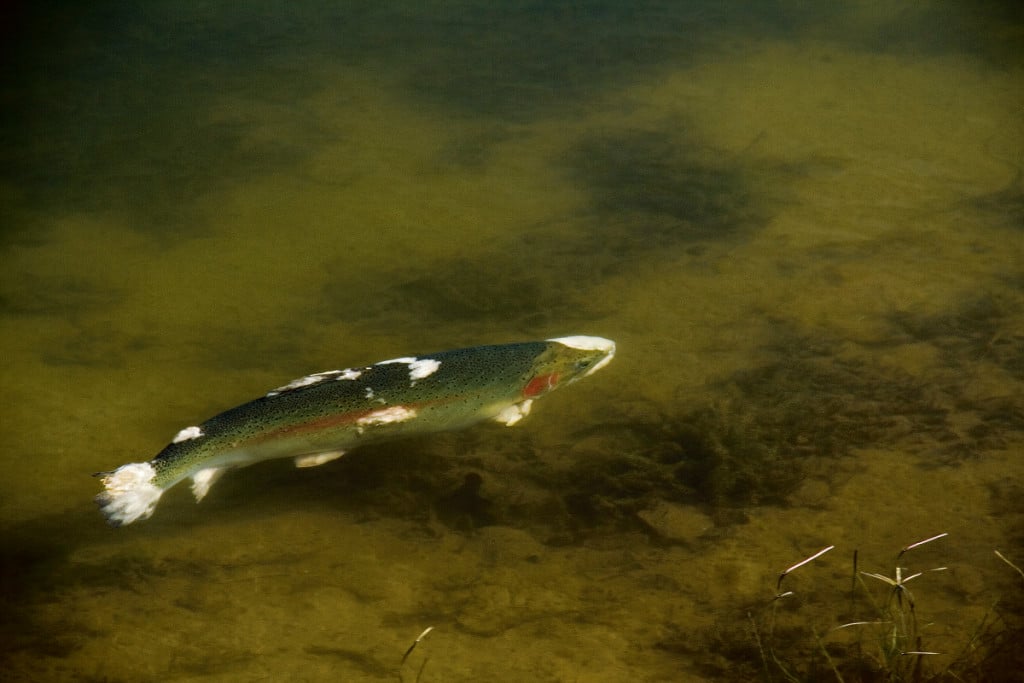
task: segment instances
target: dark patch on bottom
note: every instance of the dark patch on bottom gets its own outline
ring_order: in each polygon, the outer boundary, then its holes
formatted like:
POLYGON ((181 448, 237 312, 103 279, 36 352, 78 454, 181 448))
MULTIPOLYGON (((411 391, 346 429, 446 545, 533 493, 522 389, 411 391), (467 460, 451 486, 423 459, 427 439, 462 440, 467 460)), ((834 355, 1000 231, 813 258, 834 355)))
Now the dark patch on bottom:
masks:
POLYGON ((451 528, 467 531, 477 528, 494 524, 496 519, 492 511, 493 503, 481 495, 481 491, 484 481, 480 474, 474 472, 470 472, 465 475, 463 483, 452 492, 441 497, 437 502, 435 506, 439 518, 451 528))
POLYGON ((710 262, 709 252, 715 245, 724 250, 764 226, 771 216, 773 199, 768 194, 780 185, 779 176, 800 172, 793 169, 753 168, 743 159, 708 147, 687 131, 668 125, 662 130, 613 129, 571 141, 556 163, 565 170, 567 187, 584 193, 590 200, 573 216, 525 227, 471 258, 459 255, 459 244, 452 244, 453 257, 432 264, 395 268, 370 282, 352 282, 341 268, 324 289, 324 316, 372 322, 375 326, 402 327, 402 320, 422 327, 440 323, 479 322, 530 332, 572 327, 574 323, 592 322, 606 313, 590 294, 592 288, 610 277, 641 273, 652 263, 668 259, 677 267, 710 262))
POLYGON ((1024 302, 1016 291, 978 296, 943 314, 917 315, 910 312, 902 312, 892 315, 889 321, 901 337, 932 344, 940 350, 946 363, 954 368, 961 368, 976 362, 990 362, 1002 368, 1016 380, 1024 380, 1024 335, 1021 331, 1020 321, 1024 319, 1024 302))
POLYGON ((1016 178, 1007 186, 1000 190, 974 198, 969 203, 970 208, 983 212, 993 217, 997 223, 1009 228, 1019 230, 1024 230, 1024 181, 1022 172, 1018 170, 1016 178))
POLYGON ((315 646, 308 646, 305 650, 308 654, 319 656, 326 656, 336 658, 353 666, 365 674, 378 678, 392 678, 395 674, 395 667, 390 668, 368 653, 355 650, 335 647, 315 646))

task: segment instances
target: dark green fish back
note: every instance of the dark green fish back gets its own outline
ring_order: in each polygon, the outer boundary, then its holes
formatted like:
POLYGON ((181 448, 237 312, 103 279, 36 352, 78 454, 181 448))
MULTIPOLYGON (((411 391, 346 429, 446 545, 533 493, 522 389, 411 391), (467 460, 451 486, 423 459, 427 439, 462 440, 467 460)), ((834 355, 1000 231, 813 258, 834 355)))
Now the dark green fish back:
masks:
POLYGON ((370 366, 318 373, 297 380, 264 396, 221 413, 197 426, 202 434, 202 438, 186 438, 170 444, 160 452, 152 462, 158 471, 171 462, 178 468, 183 460, 193 460, 259 436, 282 425, 316 420, 328 416, 376 409, 387 406, 433 404, 457 398, 464 404, 479 407, 499 399, 514 400, 533 374, 536 359, 554 345, 548 341, 519 343, 466 348, 378 363, 370 366), (416 380, 409 363, 437 362, 436 370, 416 380))

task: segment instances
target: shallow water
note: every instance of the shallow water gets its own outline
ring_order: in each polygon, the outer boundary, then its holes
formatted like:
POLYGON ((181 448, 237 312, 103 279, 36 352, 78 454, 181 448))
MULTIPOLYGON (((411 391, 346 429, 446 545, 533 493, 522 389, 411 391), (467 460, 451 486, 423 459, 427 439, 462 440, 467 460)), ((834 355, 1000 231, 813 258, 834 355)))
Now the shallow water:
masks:
POLYGON ((16 75, 3 83, 0 273, 6 475, 0 482, 1 678, 13 680, 723 681, 762 680, 875 680, 880 670, 940 680, 1018 680, 1024 577, 994 553, 1024 567, 1024 263, 1024 18, 1012 2, 923 3, 894 8, 855 2, 810 12, 797 3, 599 3, 468 3, 315 3, 39 5, 6 29, 5 57, 16 75), (617 340, 619 355, 607 370, 547 399, 516 429, 492 426, 358 450, 325 467, 297 471, 281 460, 229 474, 198 507, 183 486, 166 496, 151 520, 112 531, 93 507, 94 472, 152 457, 176 431, 306 373, 449 347, 591 333, 617 340), (892 578, 931 569, 896 594, 882 579, 852 574, 856 569, 892 578), (780 571, 831 544, 835 549, 778 582, 780 571), (896 556, 902 547, 944 532, 950 535, 896 556), (416 636, 434 627, 403 661, 416 636))

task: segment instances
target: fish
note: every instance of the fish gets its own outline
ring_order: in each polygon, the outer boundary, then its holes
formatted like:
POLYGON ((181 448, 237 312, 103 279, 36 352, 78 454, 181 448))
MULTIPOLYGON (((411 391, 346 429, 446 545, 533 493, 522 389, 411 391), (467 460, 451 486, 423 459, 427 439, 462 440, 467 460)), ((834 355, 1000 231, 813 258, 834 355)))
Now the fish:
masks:
POLYGON ((509 426, 518 425, 537 399, 562 386, 568 385, 605 367, 615 355, 615 342, 601 337, 577 335, 544 340, 463 348, 425 355, 394 358, 368 366, 318 372, 294 380, 244 404, 221 413, 200 424, 182 428, 154 458, 146 462, 128 463, 108 472, 98 472, 104 490, 94 498, 110 526, 118 527, 151 517, 162 495, 182 480, 191 479, 191 489, 197 503, 205 497, 214 483, 228 470, 275 458, 293 458, 297 467, 321 466, 364 444, 457 429, 490 420, 509 426))

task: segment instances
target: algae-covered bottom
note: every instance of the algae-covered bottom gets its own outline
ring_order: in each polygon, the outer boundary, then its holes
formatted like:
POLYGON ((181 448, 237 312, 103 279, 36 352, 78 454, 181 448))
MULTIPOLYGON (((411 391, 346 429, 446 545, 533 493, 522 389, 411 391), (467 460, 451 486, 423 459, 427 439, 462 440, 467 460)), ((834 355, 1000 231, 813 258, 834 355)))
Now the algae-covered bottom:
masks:
MULTIPOLYGON (((1021 162, 1024 139, 1020 15, 1003 2, 920 3, 913 7, 850 2, 810 8, 791 3, 621 2, 438 4, 324 2, 198 5, 156 0, 144 4, 35 2, 12 19, 1 123, 0 325, 5 455, 0 496, 0 679, 51 681, 732 681, 1019 680, 1024 532, 1024 301, 1021 162), (183 486, 167 492, 149 521, 112 531, 95 511, 96 472, 152 457, 177 433, 185 444, 206 419, 307 373, 437 350, 555 337, 577 331, 615 339, 620 353, 598 376, 551 395, 514 430, 497 423, 363 446, 320 468, 272 460, 228 474, 198 506, 183 486)), ((408 383, 413 365, 389 368, 408 383)))

